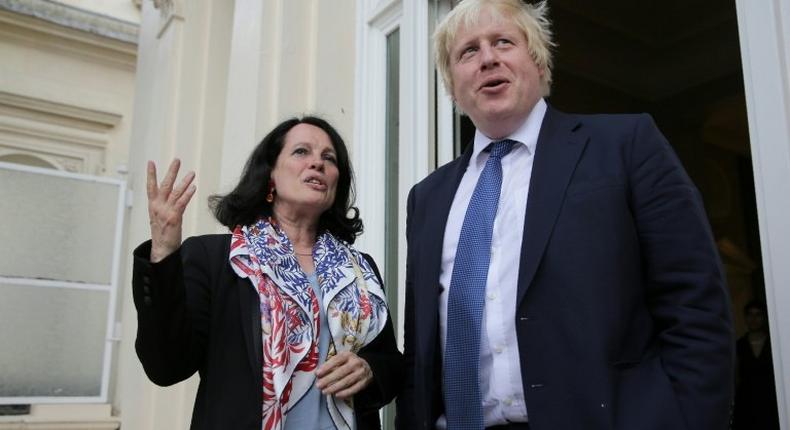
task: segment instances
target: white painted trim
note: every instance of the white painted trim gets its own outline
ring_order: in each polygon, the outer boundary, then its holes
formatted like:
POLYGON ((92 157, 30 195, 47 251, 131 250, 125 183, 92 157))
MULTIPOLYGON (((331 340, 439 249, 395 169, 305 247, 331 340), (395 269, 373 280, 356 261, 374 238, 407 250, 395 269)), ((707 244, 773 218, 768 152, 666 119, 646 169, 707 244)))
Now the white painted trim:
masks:
POLYGON ((0 276, 0 284, 9 284, 34 287, 45 288, 76 289, 82 290, 110 292, 112 288, 112 285, 104 284, 95 284, 76 282, 50 280, 46 279, 37 279, 14 277, 0 276))
POLYGON ((106 177, 101 177, 90 175, 50 169, 5 162, 0 161, 0 169, 14 170, 26 172, 79 180, 91 182, 120 186, 126 182, 123 180, 106 177))
POLYGON ((0 105, 48 114, 65 117, 71 119, 102 126, 109 129, 118 125, 121 121, 122 115, 117 113, 102 111, 88 108, 65 104, 43 99, 36 98, 4 91, 0 91, 0 105))
POLYGON ((790 330, 790 285, 790 197, 790 81, 790 44, 790 5, 783 0, 760 1, 736 0, 748 119, 754 173, 757 208, 762 252, 768 315, 771 338, 779 415, 781 428, 790 429, 790 330))
MULTIPOLYGON (((453 160, 454 158, 454 110, 452 98, 448 95, 441 77, 436 70, 434 73, 436 81, 436 113, 437 143, 436 166, 439 167, 453 160)), ((442 19, 451 11, 451 6, 447 0, 438 0, 436 15, 437 22, 442 19)))
POLYGON ((358 239, 357 246, 367 252, 377 261, 384 261, 385 250, 384 205, 382 200, 385 178, 386 106, 382 101, 386 100, 386 36, 399 26, 402 15, 400 2, 389 2, 372 11, 368 0, 357 0, 356 70, 355 95, 354 141, 352 158, 357 180, 356 185, 357 203, 365 223, 365 233, 358 239))

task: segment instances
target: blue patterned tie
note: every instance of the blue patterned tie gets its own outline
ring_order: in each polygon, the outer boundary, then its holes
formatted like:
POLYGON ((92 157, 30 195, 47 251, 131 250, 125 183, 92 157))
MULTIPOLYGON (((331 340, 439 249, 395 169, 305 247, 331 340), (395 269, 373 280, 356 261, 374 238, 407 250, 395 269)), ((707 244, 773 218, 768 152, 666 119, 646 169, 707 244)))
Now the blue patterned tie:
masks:
POLYGON ((482 430, 484 426, 479 377, 480 343, 485 291, 490 259, 492 231, 498 205, 502 180, 501 159, 510 152, 516 142, 511 140, 504 140, 489 144, 490 155, 476 185, 466 212, 457 247, 449 292, 447 312, 447 329, 444 358, 444 374, 445 414, 449 430, 482 430))

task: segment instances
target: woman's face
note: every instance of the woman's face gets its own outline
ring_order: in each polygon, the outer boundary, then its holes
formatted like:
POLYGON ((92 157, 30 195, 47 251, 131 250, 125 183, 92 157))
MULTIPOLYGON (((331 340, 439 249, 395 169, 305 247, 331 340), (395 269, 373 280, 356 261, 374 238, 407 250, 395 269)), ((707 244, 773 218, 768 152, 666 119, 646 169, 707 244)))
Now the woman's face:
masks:
POLYGON ((339 172, 336 152, 328 135, 321 128, 308 124, 302 123, 293 127, 285 136, 284 143, 271 174, 271 178, 275 185, 276 193, 274 204, 275 213, 286 216, 292 216, 296 214, 308 214, 317 218, 334 203, 339 172))

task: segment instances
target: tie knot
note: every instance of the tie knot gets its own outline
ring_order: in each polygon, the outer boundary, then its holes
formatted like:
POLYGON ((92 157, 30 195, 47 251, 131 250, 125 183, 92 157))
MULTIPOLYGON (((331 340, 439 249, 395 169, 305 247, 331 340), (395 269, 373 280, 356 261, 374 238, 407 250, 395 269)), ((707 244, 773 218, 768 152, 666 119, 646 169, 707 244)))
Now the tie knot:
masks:
POLYGON ((490 152, 490 157, 494 157, 500 159, 507 155, 512 149, 517 142, 513 140, 507 139, 503 139, 505 140, 496 141, 489 144, 488 149, 490 152))

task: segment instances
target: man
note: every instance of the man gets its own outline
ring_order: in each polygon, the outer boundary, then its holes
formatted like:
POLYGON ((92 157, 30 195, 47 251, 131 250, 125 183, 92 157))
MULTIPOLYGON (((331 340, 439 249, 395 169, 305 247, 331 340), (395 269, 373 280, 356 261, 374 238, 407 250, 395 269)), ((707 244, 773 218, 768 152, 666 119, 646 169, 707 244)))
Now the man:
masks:
POLYGON ((397 405, 399 429, 627 429, 725 429, 728 421, 733 367, 733 333, 722 270, 700 198, 673 151, 648 115, 569 115, 553 109, 543 100, 551 86, 551 34, 544 4, 528 5, 518 0, 464 0, 438 26, 435 37, 437 66, 455 103, 476 125, 474 141, 461 157, 437 170, 412 189, 408 198, 405 342, 407 377, 397 405))
POLYGON ((732 430, 749 430, 753 429, 768 430, 778 430, 779 426, 775 383, 773 369, 771 346, 766 317, 766 306, 761 301, 750 301, 743 309, 747 332, 736 341, 737 372, 736 385, 732 430))

